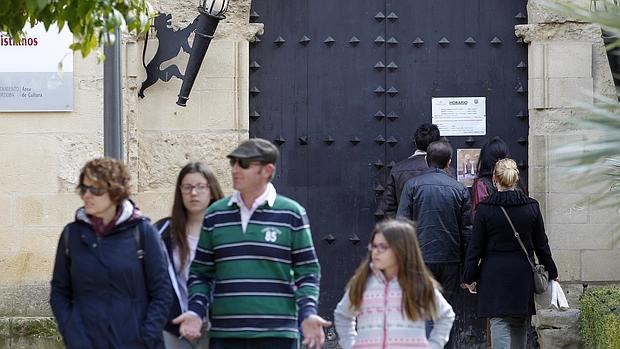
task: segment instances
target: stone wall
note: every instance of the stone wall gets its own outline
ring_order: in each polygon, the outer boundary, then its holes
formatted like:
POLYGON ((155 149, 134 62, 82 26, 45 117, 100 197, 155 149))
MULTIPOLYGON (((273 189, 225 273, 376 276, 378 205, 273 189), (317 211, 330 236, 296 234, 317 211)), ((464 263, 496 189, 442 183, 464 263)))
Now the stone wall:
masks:
MULTIPOLYGON (((0 113, 0 120, 0 165, 4 169, 0 174, 0 218, 3 223, 0 229, 0 298, 0 316, 43 316, 51 315, 47 303, 50 278, 57 241, 62 227, 73 218, 74 213, 81 203, 74 191, 81 166, 89 159, 103 155, 103 66, 97 62, 96 53, 84 59, 74 53, 74 111, 67 113, 0 113)), ((213 167, 226 192, 230 192, 230 176, 225 155, 241 140, 248 137, 248 107, 249 53, 248 42, 263 28, 259 24, 248 24, 250 0, 232 0, 227 18, 221 22, 196 81, 186 109, 175 105, 182 81, 174 78, 168 82, 159 81, 146 90, 144 100, 138 97, 137 92, 146 74, 141 62, 144 40, 125 35, 122 44, 124 106, 124 143, 125 159, 130 169, 135 200, 145 214, 155 220, 169 215, 176 176, 180 168, 189 161, 205 160, 213 167)), ((196 5, 178 1, 154 1, 155 9, 173 15, 173 28, 185 27, 197 16, 196 5)), ((177 64, 183 72, 189 55, 182 53, 166 65, 177 64)), ((152 39, 147 48, 147 63, 157 46, 157 41, 152 39)))
MULTIPOLYGON (((230 192, 230 180, 229 169, 225 155, 241 140, 247 138, 249 126, 249 102, 248 98, 249 80, 249 41, 262 31, 262 24, 249 24, 250 0, 232 0, 225 19, 220 22, 215 37, 210 46, 185 108, 178 107, 175 103, 182 81, 175 78, 165 83, 160 81, 146 90, 144 99, 137 98, 137 91, 146 74, 142 67, 141 57, 144 41, 127 38, 127 92, 125 96, 128 123, 127 136, 128 142, 127 161, 136 174, 134 182, 137 186, 136 200, 144 211, 156 219, 167 216, 171 207, 172 193, 178 170, 189 161, 203 160, 211 165, 226 191, 230 192)), ((194 5, 190 6, 184 1, 152 1, 153 6, 160 12, 172 14, 171 26, 176 29, 187 26, 198 14, 194 5)), ((168 63, 184 67, 189 55, 183 52, 168 63)), ((155 46, 152 42, 147 47, 147 57, 151 57, 155 46)))
MULTIPOLYGON (((608 282, 620 280, 620 269, 616 267, 620 254, 617 236, 620 213, 615 207, 604 208, 592 203, 610 189, 604 185, 585 185, 566 175, 569 166, 559 158, 555 149, 566 144, 576 144, 584 154, 587 150, 584 142, 597 135, 572 126, 569 122, 583 115, 578 108, 582 104, 594 102, 596 96, 613 97, 615 92, 613 81, 602 38, 600 27, 549 13, 537 0, 528 2, 529 24, 516 26, 516 34, 529 44, 529 89, 528 93, 530 129, 529 144, 529 186, 531 195, 540 201, 544 210, 547 231, 555 260, 560 272, 560 279, 565 282, 608 282)), ((587 6, 590 1, 576 1, 587 6)))
POLYGON ((0 219, 2 223, 0 232, 0 315, 8 315, 48 313, 46 301, 48 280, 49 280, 58 236, 63 225, 71 219, 80 202, 74 191, 78 170, 87 159, 102 155, 102 66, 97 65, 95 55, 84 60, 76 53, 74 59, 74 111, 70 113, 0 113, 0 120, 0 165, 3 169, 0 173, 0 219), (31 294, 37 298, 29 298, 31 294))
MULTIPOLYGON (((615 97, 615 89, 599 26, 552 14, 543 7, 540 0, 529 0, 528 5, 528 24, 516 26, 516 34, 529 44, 528 55, 529 82, 528 95, 530 128, 529 143, 529 181, 530 194, 541 202, 545 218, 547 233, 563 287, 572 309, 565 312, 554 310, 540 310, 533 319, 538 333, 539 342, 542 348, 583 348, 584 344, 579 335, 579 297, 583 292, 582 283, 593 285, 618 282, 620 275, 617 263, 620 254, 618 234, 620 214, 615 207, 604 208, 593 202, 610 190, 604 184, 588 185, 568 175, 568 164, 560 158, 556 149, 567 144, 575 144, 584 155, 587 150, 586 142, 597 135, 574 126, 569 122, 584 115, 579 108, 586 104, 596 103, 596 96, 615 97)), ((578 0, 572 2, 589 7, 590 1, 578 0)))

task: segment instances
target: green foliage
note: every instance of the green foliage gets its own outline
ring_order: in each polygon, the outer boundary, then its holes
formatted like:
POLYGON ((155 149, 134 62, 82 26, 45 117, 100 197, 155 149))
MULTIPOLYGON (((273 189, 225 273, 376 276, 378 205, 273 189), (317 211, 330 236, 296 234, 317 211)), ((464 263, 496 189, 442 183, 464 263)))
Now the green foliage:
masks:
POLYGON ((27 318, 14 318, 10 320, 11 330, 10 328, 10 333, 13 338, 36 339, 50 339, 60 341, 60 335, 58 331, 56 323, 53 318, 41 317, 29 317, 27 318))
POLYGON ((0 348, 5 348, 6 346, 18 348, 64 348, 61 336, 57 328, 56 323, 53 318, 47 317, 0 317, 0 348))
POLYGON ((590 132, 587 140, 583 143, 578 142, 566 145, 556 150, 564 164, 572 166, 565 173, 574 179, 575 185, 586 186, 604 183, 607 188, 607 194, 592 202, 601 204, 604 200, 602 207, 620 207, 620 106, 617 99, 598 97, 596 103, 589 105, 582 105, 579 117, 572 121, 574 127, 580 130, 590 132))
POLYGON ((604 287, 586 290, 581 298, 581 333, 587 348, 615 349, 620 348, 620 289, 613 287, 604 287))
MULTIPOLYGON (((547 8, 556 13, 574 19, 599 24, 603 29, 611 34, 616 38, 620 38, 620 0, 590 0, 590 6, 586 7, 579 5, 563 2, 556 0, 547 0, 542 2, 547 8)), ((616 47, 620 44, 620 40, 616 40, 610 48, 616 47)))
POLYGON ((22 31, 26 24, 34 25, 38 23, 43 23, 47 29, 53 24, 57 24, 61 29, 66 25, 73 34, 76 42, 70 47, 74 50, 78 50, 86 57, 93 49, 101 44, 108 44, 114 42, 114 28, 118 26, 122 29, 138 35, 148 30, 150 6, 146 0, 2 0, 2 6, 0 6, 0 31, 7 33, 16 41, 23 35, 22 31))

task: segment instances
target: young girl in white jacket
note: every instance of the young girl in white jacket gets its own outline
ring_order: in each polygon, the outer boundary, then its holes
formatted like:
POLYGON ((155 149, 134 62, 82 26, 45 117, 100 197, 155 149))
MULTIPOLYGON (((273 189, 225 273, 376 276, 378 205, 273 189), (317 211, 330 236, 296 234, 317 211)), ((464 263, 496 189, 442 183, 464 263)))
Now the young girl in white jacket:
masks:
POLYGON ((381 348, 386 349, 413 348, 443 348, 447 342, 454 319, 454 312, 439 290, 439 286, 425 266, 419 247, 413 222, 403 219, 393 219, 378 223, 372 233, 369 246, 369 254, 362 262, 348 283, 345 294, 334 311, 335 323, 341 347, 347 349, 381 348), (435 323, 428 339, 425 330, 425 321, 431 319, 435 323))

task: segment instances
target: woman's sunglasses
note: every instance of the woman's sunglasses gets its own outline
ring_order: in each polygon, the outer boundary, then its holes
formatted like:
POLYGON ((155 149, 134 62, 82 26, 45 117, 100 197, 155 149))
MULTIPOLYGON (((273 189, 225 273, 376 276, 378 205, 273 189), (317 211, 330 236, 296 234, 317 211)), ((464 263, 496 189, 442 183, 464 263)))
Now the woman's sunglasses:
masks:
POLYGON ((82 184, 81 183, 78 187, 79 194, 82 196, 86 194, 88 190, 92 195, 97 196, 101 196, 105 194, 108 190, 107 188, 103 188, 94 186, 90 186, 82 184))

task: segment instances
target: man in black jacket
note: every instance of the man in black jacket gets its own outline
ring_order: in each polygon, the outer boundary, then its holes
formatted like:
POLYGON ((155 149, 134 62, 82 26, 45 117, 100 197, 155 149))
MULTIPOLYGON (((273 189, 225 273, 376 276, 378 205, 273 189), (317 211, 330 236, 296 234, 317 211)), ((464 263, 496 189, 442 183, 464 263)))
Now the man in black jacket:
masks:
POLYGON ((436 125, 428 123, 424 123, 418 127, 414 135, 415 144, 417 148, 413 155, 406 159, 397 163, 392 169, 389 175, 380 207, 383 212, 385 218, 391 218, 395 216, 398 209, 400 197, 404 186, 407 181, 424 173, 429 169, 425 159, 426 152, 429 144, 436 141, 440 140, 440 131, 436 125))
POLYGON ((446 172, 450 165, 452 154, 452 146, 446 141, 437 141, 430 144, 427 150, 426 159, 429 169, 426 173, 410 180, 404 186, 396 216, 408 218, 416 222, 417 233, 419 242, 425 263, 436 279, 442 286, 446 300, 451 304, 458 318, 460 314, 460 307, 455 303, 460 284, 460 271, 471 234, 472 227, 471 216, 471 202, 469 192, 465 186, 454 179, 446 172))

